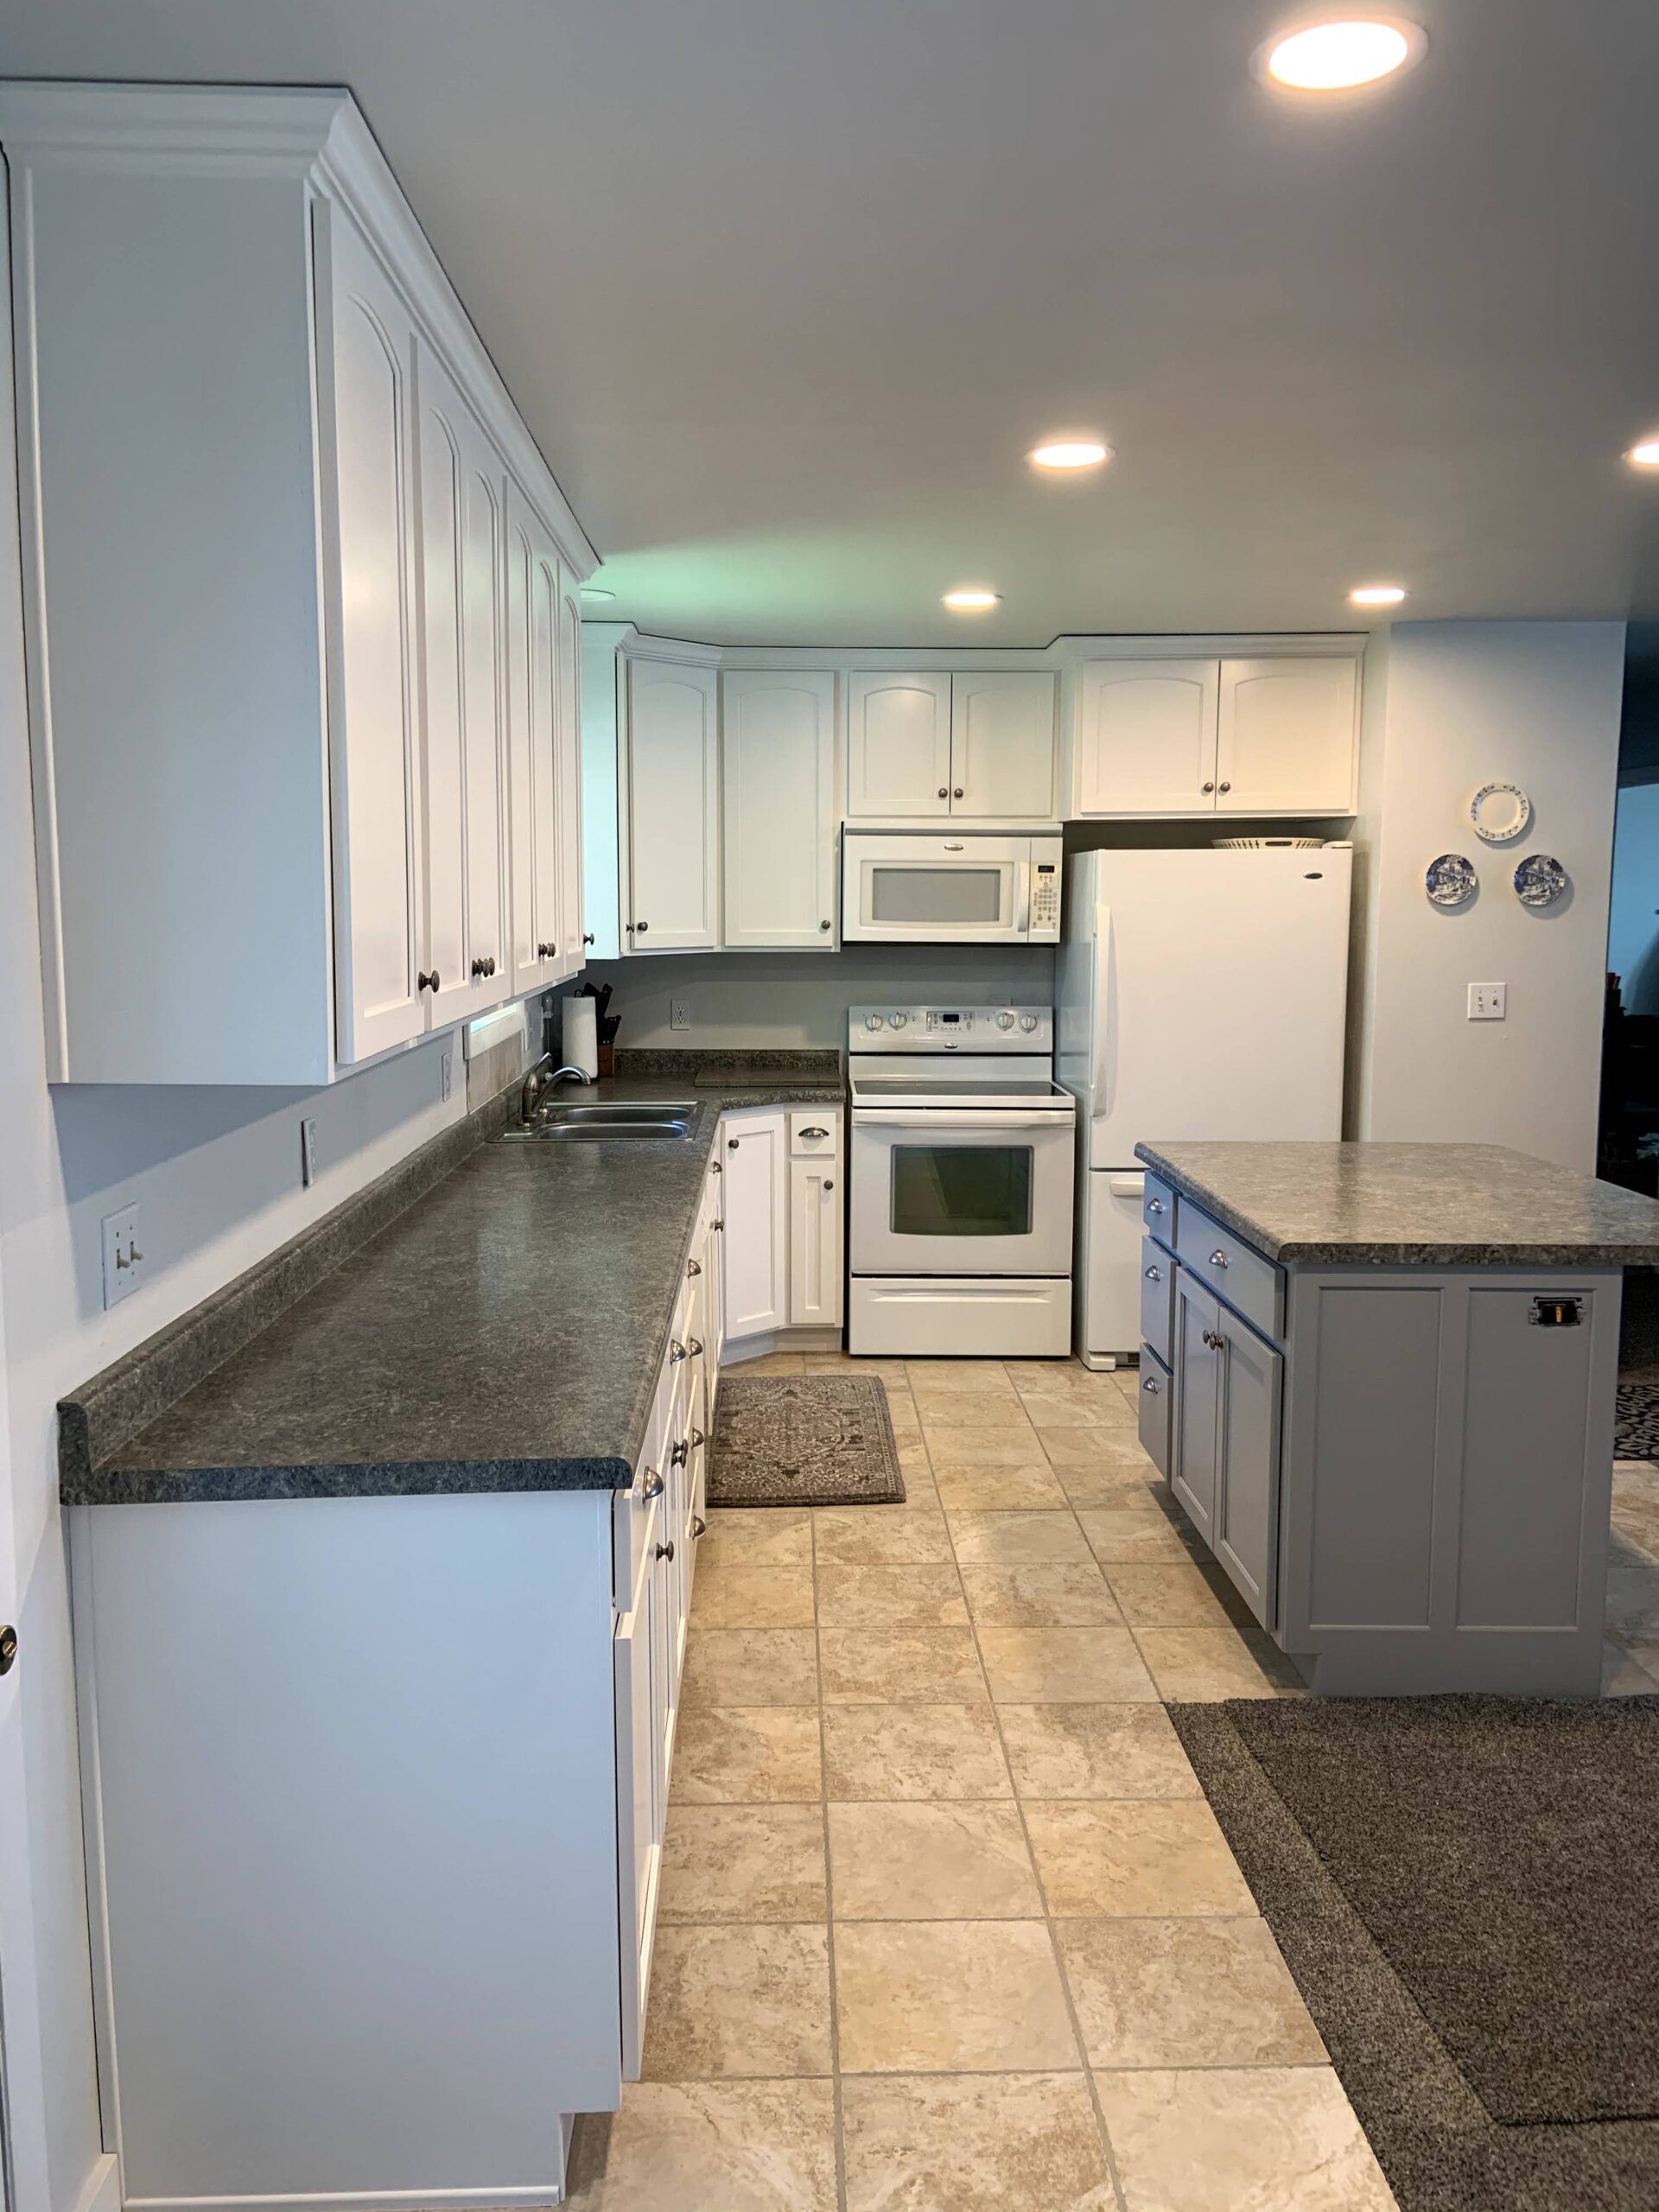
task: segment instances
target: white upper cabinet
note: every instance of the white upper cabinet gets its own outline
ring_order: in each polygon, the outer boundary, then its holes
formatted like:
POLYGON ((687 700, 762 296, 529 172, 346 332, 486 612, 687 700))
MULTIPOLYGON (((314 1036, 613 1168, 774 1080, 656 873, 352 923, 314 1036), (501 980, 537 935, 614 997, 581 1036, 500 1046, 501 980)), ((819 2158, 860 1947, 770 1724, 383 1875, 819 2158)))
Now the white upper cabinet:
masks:
POLYGON ((564 976, 576 972, 585 963, 582 783, 581 635, 578 578, 567 567, 560 568, 556 658, 557 678, 557 743, 562 786, 561 822, 562 841, 561 899, 563 955, 560 964, 564 976))
POLYGON ((22 526, 30 731, 49 1075, 54 1082, 315 1086, 508 994, 513 981, 503 927, 517 795, 503 776, 506 474, 525 487, 546 583, 525 575, 528 632, 540 640, 525 727, 551 760, 546 784, 555 827, 539 887, 553 958, 533 957, 525 988, 566 972, 563 842, 576 833, 556 693, 559 563, 586 575, 589 549, 348 95, 328 91, 0 84, 0 140, 10 181, 22 526))
POLYGON ((1049 671, 976 674, 855 672, 849 678, 848 818, 858 820, 926 818, 1056 820, 1056 682, 1049 671))
POLYGON ((629 696, 626 741, 626 872, 623 892, 626 948, 638 953, 712 948, 720 942, 718 740, 715 671, 707 665, 632 658, 628 662, 629 696))
POLYGON ((722 836, 724 863, 724 944, 731 947, 834 948, 836 878, 834 790, 835 677, 830 673, 733 671, 722 677, 722 836))
POLYGON ((342 1063, 357 1062, 423 1032, 429 976, 420 973, 423 906, 415 667, 414 558, 410 459, 413 419, 414 334, 410 312, 355 227, 335 210, 328 235, 331 384, 322 425, 342 587, 332 611, 334 645, 331 687, 336 880, 337 1053, 342 1063))
POLYGON ((1073 810, 1077 816, 1154 817, 1216 812, 1259 817, 1347 814, 1355 804, 1357 661, 1347 653, 1251 658, 1120 659, 1085 663, 1077 685, 1073 810))
POLYGON ((957 673, 951 679, 951 811, 956 816, 1056 820, 1056 683, 1052 672, 957 673))
POLYGON ((480 424, 429 347, 420 346, 416 366, 419 421, 417 466, 422 566, 422 647, 427 925, 428 1020, 434 1027, 485 1010, 508 995, 510 980, 504 957, 500 832, 501 553, 499 465, 480 424))
POLYGON ((1078 689, 1076 811, 1080 814, 1152 815, 1211 811, 1214 805, 1216 728, 1220 667, 1213 658, 1160 662, 1128 660, 1089 664, 1082 671, 1078 689))
POLYGON ((849 679, 848 817, 946 817, 950 812, 951 736, 951 680, 948 673, 853 673, 849 679))
POLYGON ((1221 662, 1217 766, 1217 810, 1244 814, 1346 813, 1354 808, 1357 668, 1352 658, 1224 659, 1221 662))

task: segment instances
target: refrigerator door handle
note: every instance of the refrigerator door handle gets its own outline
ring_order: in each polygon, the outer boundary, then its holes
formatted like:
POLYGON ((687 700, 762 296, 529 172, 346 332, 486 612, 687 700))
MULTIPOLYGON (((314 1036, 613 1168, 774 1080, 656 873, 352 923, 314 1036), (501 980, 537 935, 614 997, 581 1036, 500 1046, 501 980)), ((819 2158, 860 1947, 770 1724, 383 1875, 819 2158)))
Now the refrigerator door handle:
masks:
POLYGON ((1109 1191, 1113 1197, 1141 1198, 1144 1192, 1144 1177, 1140 1173, 1129 1174, 1112 1174, 1109 1179, 1109 1191))
POLYGON ((1094 1050, 1091 1076, 1091 1093, 1095 1119, 1103 1118, 1109 1108, 1106 1090, 1109 1062, 1108 1044, 1110 1024, 1111 961, 1113 938, 1111 906, 1103 900, 1096 903, 1095 936, 1096 1002, 1093 1011, 1094 1050))

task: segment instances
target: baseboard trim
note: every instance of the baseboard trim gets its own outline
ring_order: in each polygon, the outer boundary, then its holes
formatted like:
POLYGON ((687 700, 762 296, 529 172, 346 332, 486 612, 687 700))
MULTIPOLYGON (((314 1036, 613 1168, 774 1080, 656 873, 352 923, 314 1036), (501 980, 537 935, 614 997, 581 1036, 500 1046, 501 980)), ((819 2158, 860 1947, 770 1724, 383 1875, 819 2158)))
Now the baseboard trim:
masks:
POLYGON ((228 2197, 126 2198, 124 2212, 542 2212, 542 2208, 557 2208, 565 2201, 563 2183, 549 2183, 460 2190, 445 2189, 410 2191, 253 2196, 228 2197))
POLYGON ((844 1333, 839 1327, 801 1326, 760 1333, 738 1340, 727 1339, 721 1350, 721 1366, 725 1369, 775 1353, 814 1353, 842 1351, 844 1333))

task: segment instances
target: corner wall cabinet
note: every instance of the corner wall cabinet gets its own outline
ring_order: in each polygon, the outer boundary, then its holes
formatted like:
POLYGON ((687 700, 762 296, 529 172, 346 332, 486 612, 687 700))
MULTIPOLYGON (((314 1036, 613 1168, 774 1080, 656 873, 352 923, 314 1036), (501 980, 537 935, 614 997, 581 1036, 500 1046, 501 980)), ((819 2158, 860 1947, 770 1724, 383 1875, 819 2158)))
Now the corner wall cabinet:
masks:
POLYGON ((594 557, 350 99, 336 92, 13 84, 0 87, 0 136, 10 173, 29 685, 50 1075, 60 1082, 320 1085, 372 1058, 573 972, 582 963, 577 588, 594 557))
POLYGON ((839 1331, 842 1319, 844 1183, 842 1169, 842 1113, 835 1107, 805 1105, 731 1110, 722 1117, 715 1157, 722 1165, 723 1357, 734 1360, 757 1356, 798 1329, 839 1331))
POLYGON ((836 678, 826 672, 734 671, 721 675, 721 827, 724 861, 723 943, 728 947, 835 949, 836 934, 836 678))
POLYGON ((1358 662, 1347 652, 1250 658, 1117 658, 1085 661, 1077 673, 1071 816, 1135 817, 1209 814, 1254 817, 1344 815, 1356 805, 1358 662))

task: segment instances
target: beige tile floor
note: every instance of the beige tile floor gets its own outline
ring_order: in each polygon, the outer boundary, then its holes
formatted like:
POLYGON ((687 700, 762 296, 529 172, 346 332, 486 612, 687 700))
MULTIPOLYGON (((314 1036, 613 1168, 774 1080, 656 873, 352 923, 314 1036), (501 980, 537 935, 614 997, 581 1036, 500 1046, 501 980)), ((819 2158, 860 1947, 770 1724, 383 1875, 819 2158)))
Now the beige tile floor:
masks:
MULTIPOLYGON (((1394 2202, 1305 2009, 1161 1707, 1165 1700, 1297 1693, 1294 1677, 1192 1547, 1135 1440, 1134 1380, 1050 1363, 851 1361, 795 1354, 744 1371, 868 1369, 886 1383, 909 1491, 904 1507, 713 1513, 699 1557, 662 1885, 645 2071, 613 2120, 582 2122, 572 2202, 586 2212, 1386 2212, 1394 2202)), ((1627 1473, 1610 1669, 1659 1668, 1659 1488, 1627 1473)))

